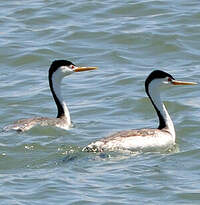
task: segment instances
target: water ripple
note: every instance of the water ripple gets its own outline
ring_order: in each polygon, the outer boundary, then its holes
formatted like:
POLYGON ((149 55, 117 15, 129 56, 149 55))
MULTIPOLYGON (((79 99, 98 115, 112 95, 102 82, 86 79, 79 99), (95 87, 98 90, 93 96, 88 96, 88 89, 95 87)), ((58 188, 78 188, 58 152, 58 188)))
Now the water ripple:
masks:
POLYGON ((1 61, 0 89, 1 113, 1 128, 17 119, 36 116, 56 116, 56 109, 48 85, 48 69, 52 60, 59 59, 66 59, 82 66, 98 66, 99 70, 69 76, 62 81, 63 96, 69 107, 74 127, 67 131, 54 128, 46 128, 36 127, 26 133, 0 132, 0 154, 1 200, 3 204, 40 204, 44 203, 53 204, 119 204, 157 204, 199 204, 199 148, 200 144, 199 135, 199 86, 170 88, 162 90, 162 97, 175 125, 177 136, 177 146, 170 153, 151 153, 141 154, 119 153, 90 154, 81 152, 82 147, 95 140, 119 130, 146 127, 157 127, 157 120, 153 108, 145 93, 144 82, 147 75, 154 69, 161 69, 167 71, 177 79, 198 82, 200 77, 199 64, 200 49, 199 44, 200 27, 199 20, 199 2, 195 0, 187 1, 158 1, 150 0, 119 2, 113 0, 103 1, 44 1, 38 0, 33 2, 21 1, 5 1, 1 3, 0 21, 1 25, 0 53, 1 61))

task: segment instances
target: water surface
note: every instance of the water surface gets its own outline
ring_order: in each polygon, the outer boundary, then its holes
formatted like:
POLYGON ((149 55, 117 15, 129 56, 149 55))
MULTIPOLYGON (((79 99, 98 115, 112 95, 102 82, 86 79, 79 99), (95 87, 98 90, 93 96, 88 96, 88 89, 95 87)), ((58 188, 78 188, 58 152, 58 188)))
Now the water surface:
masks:
POLYGON ((82 66, 98 66, 99 70, 82 73, 76 73, 63 80, 63 96, 69 107, 74 126, 72 130, 66 131, 55 128, 43 128, 37 127, 25 133, 5 132, 0 133, 0 204, 68 204, 72 205, 95 204, 103 205, 134 204, 200 204, 199 164, 200 152, 199 124, 200 107, 199 85, 193 86, 164 89, 162 93, 163 98, 175 125, 177 136, 177 147, 173 152, 165 153, 148 153, 137 155, 117 153, 94 154, 82 153, 81 148, 90 142, 120 130, 147 127, 156 127, 158 123, 153 109, 144 91, 144 80, 153 69, 162 69, 171 74, 177 79, 199 82, 200 72, 200 22, 200 13, 199 2, 195 0, 187 1, 156 1, 150 0, 121 2, 112 0, 102 1, 64 1, 38 0, 32 2, 12 0, 14 1, 1 1, 0 6, 1 10, 0 17, 1 30, 0 35, 0 99, 1 107, 0 111, 1 127, 21 118, 37 116, 56 116, 56 109, 48 87, 47 74, 51 62, 56 59, 66 59, 82 66))

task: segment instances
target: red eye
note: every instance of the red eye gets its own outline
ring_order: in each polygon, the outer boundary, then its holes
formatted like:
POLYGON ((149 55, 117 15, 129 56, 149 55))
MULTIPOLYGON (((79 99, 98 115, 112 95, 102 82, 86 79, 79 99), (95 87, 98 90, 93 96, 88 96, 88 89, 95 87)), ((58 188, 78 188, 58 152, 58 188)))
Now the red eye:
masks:
POLYGON ((169 80, 167 81, 172 82, 172 79, 170 78, 167 79, 169 80))
POLYGON ((71 65, 71 68, 74 69, 76 67, 73 65, 71 65))

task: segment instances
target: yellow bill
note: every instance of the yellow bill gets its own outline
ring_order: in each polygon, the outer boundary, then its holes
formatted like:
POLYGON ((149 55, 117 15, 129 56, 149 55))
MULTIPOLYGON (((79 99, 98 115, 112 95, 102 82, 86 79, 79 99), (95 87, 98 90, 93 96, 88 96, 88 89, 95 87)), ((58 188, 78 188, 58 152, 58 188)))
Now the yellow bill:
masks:
POLYGON ((80 72, 85 71, 94 70, 98 68, 96 67, 78 67, 74 69, 74 72, 80 72))
POLYGON ((197 85, 197 83, 193 82, 187 82, 181 81, 173 80, 170 82, 174 85, 197 85))

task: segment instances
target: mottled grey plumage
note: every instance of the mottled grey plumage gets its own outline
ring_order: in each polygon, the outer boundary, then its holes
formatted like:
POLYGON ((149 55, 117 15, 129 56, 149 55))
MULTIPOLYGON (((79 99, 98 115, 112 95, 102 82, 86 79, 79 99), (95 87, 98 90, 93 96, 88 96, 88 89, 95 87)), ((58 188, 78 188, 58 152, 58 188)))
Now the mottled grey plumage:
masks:
POLYGON ((23 132, 28 130, 35 126, 39 125, 44 127, 47 126, 53 126, 65 129, 67 124, 67 120, 64 116, 60 118, 53 118, 43 117, 39 117, 24 119, 17 120, 14 124, 4 127, 4 131, 13 130, 20 131, 18 132, 23 132))

